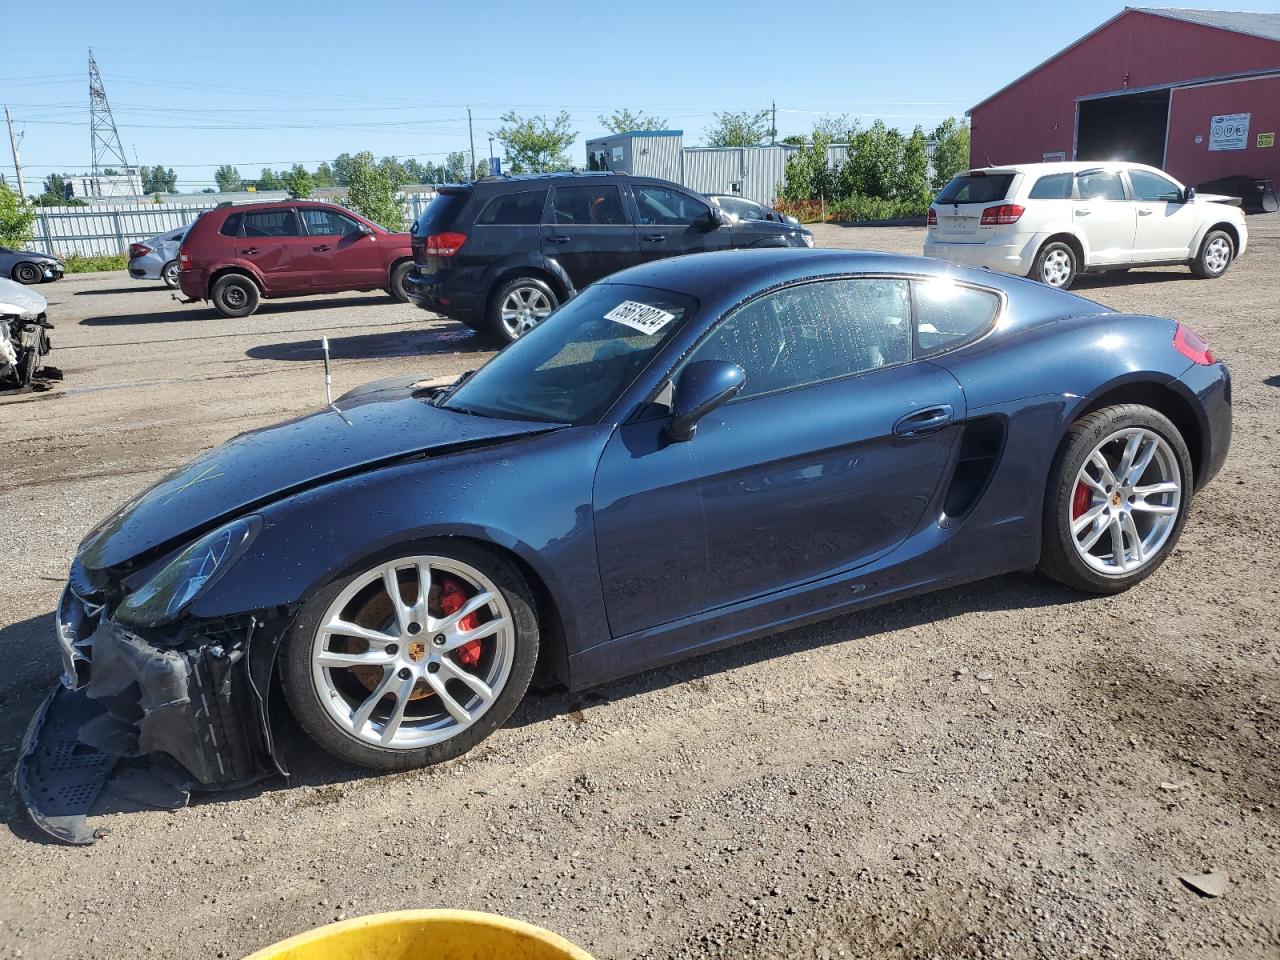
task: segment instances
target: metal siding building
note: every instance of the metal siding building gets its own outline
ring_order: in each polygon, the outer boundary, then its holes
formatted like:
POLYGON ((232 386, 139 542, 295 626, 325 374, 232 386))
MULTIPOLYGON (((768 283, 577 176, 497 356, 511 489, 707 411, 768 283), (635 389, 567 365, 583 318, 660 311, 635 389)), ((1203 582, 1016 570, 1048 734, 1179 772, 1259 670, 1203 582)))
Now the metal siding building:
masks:
POLYGON ((1061 158, 1087 160, 1129 159, 1153 164, 1192 186, 1218 177, 1240 175, 1280 181, 1280 147, 1265 145, 1280 126, 1280 96, 1276 96, 1280 69, 1280 14, 1151 8, 1128 8, 971 109, 970 164, 980 166, 1061 158), (1247 142, 1235 148, 1209 149, 1215 133, 1211 119, 1230 114, 1250 114, 1247 142))

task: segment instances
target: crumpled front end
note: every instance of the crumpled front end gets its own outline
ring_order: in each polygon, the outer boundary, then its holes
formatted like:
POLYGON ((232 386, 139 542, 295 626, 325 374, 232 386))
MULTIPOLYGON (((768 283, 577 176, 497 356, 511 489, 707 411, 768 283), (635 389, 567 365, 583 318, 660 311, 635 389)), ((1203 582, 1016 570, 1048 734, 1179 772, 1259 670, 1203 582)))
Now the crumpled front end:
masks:
POLYGON ((63 843, 89 844, 97 838, 86 816, 142 806, 168 810, 186 804, 192 790, 220 789, 249 783, 282 770, 275 761, 262 689, 256 686, 250 664, 254 644, 267 638, 261 621, 251 616, 228 621, 187 623, 171 636, 145 637, 108 618, 105 605, 85 601, 68 585, 57 613, 57 638, 64 664, 62 680, 41 706, 28 729, 15 775, 17 790, 37 826, 63 843))

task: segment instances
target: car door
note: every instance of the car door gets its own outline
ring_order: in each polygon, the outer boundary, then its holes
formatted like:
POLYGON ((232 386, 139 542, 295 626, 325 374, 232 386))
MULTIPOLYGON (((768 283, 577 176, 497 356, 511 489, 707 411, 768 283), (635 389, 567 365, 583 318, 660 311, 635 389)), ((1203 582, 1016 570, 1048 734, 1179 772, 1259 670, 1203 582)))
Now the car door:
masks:
POLYGON ((966 404, 960 387, 951 375, 924 360, 913 360, 910 282, 904 278, 833 278, 791 286, 753 300, 725 318, 685 361, 721 359, 738 364, 746 373, 746 386, 737 398, 704 418, 690 443, 699 489, 708 564, 707 603, 711 607, 734 603, 867 564, 900 544, 921 521, 940 484, 966 404))
POLYGON ((734 228, 714 216, 710 204, 683 191, 662 185, 632 182, 630 186, 635 208, 642 260, 651 261, 682 254, 726 249, 733 245, 734 228))
POLYGON ((254 266, 261 275, 267 295, 303 292, 311 289, 306 267, 307 250, 310 240, 302 235, 296 212, 288 207, 244 212, 236 242, 236 256, 254 266))
POLYGON ((1133 205, 1126 195, 1123 182, 1118 170, 1095 169, 1078 173, 1076 177, 1076 199, 1072 201, 1073 222, 1078 232, 1084 236, 1088 245, 1087 265, 1118 264, 1132 260, 1137 215, 1133 205))
POLYGON ((377 236, 353 218, 333 209, 321 207, 303 207, 298 210, 309 241, 305 256, 305 268, 311 288, 334 291, 385 286, 388 281, 377 236))
POLYGON ((1127 173, 1136 213, 1136 228, 1134 246, 1134 261, 1186 260, 1192 253, 1190 247, 1196 233, 1197 213, 1193 205, 1184 202, 1182 188, 1175 182, 1153 171, 1132 168, 1127 173))
POLYGON ((594 281, 638 262, 639 250, 636 228, 627 215, 617 183, 605 181, 556 186, 540 233, 542 255, 556 261, 563 267, 576 289, 580 290, 594 281))

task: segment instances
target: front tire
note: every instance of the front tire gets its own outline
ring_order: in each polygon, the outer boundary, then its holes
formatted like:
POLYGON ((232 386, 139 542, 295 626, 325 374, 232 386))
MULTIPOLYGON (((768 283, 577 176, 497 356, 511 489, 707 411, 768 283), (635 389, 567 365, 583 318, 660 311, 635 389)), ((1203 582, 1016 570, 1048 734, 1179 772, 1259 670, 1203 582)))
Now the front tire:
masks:
POLYGON ((160 278, 168 289, 177 289, 179 285, 179 266, 177 261, 173 260, 165 264, 160 273, 160 278))
POLYGON ((32 285, 40 283, 42 279, 42 272, 36 265, 26 262, 17 264, 13 269, 12 274, 13 280, 24 285, 32 285))
POLYGON ((1044 504, 1042 553, 1039 568, 1044 575, 1081 591, 1103 594, 1120 593, 1152 574, 1164 561, 1180 537, 1192 496, 1192 465, 1184 439, 1170 420, 1154 409, 1136 404, 1111 405, 1082 417, 1071 426, 1053 462, 1044 504))
POLYGON ((1206 235, 1196 259, 1191 263, 1191 271, 1197 277, 1203 279, 1211 279, 1219 277, 1226 273, 1235 257, 1235 245, 1228 233, 1221 230, 1213 230, 1206 235))
POLYGON ((250 315, 257 309, 259 302, 259 291, 253 280, 243 274, 229 274, 218 279, 213 286, 210 297, 215 308, 220 315, 227 318, 238 318, 250 315))
POLYGON ((1061 241, 1054 241, 1043 245, 1035 260, 1029 277, 1051 287, 1063 290, 1069 289, 1075 280, 1079 267, 1079 259, 1073 246, 1061 241))
POLYGON ((373 558, 308 599, 285 640, 281 668, 282 689, 301 727, 324 749, 344 761, 378 770, 404 770, 440 763, 467 752, 507 720, 525 694, 537 661, 540 638, 532 593, 518 568, 504 557, 479 546, 451 539, 430 541, 373 558))
POLYGON ((488 327, 503 345, 513 342, 537 326, 553 311, 559 306, 559 300, 553 290, 542 280, 532 277, 518 277, 503 284, 492 297, 488 314, 488 327))

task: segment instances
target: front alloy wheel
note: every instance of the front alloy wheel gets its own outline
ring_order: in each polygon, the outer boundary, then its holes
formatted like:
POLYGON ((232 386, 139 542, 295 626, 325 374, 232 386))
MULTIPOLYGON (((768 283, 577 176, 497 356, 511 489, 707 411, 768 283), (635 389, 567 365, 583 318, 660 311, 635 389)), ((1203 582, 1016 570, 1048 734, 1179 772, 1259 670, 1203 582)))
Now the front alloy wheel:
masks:
POLYGON ((317 616, 302 615, 289 642, 284 670, 285 690, 302 725, 329 751, 356 764, 387 769, 421 766, 460 755, 507 719, 526 689, 536 660, 537 631, 527 587, 517 571, 502 558, 464 549, 450 556, 428 553, 394 557, 372 565, 344 581, 307 604, 317 616))

